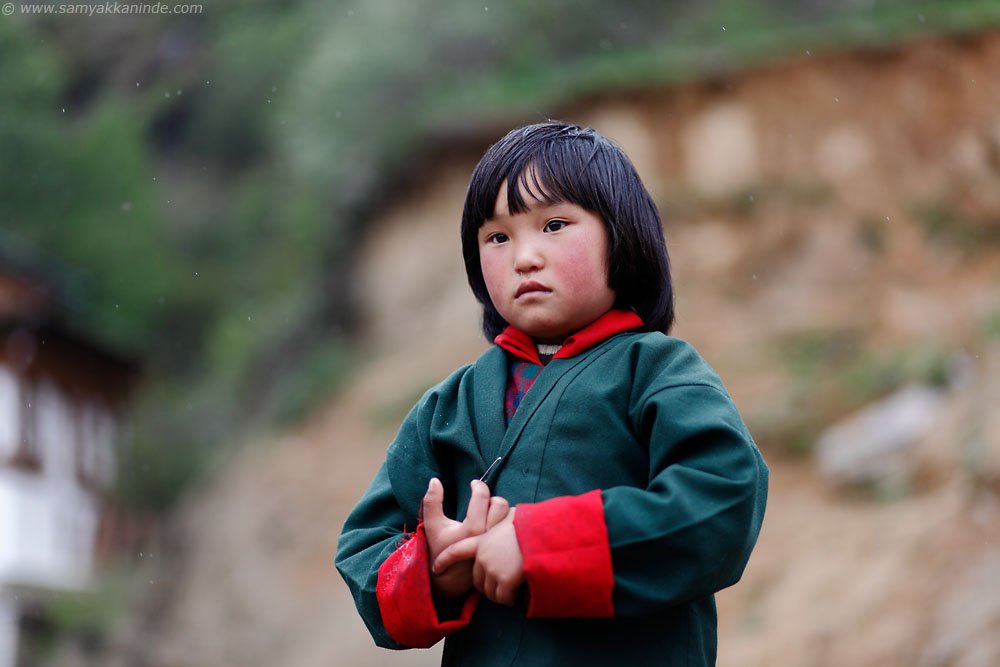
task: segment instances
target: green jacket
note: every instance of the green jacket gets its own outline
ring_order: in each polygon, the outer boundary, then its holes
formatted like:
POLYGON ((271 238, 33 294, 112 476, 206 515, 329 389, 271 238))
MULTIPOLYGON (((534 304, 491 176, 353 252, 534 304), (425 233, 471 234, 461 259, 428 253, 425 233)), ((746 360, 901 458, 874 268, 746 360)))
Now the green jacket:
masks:
POLYGON ((502 413, 509 358, 496 346, 427 392, 409 414, 387 452, 386 460, 342 529, 336 561, 377 644, 391 648, 405 648, 386 631, 376 594, 380 567, 402 543, 404 525, 413 528, 430 477, 444 481, 446 514, 461 520, 470 495, 469 480, 479 478, 497 457, 502 457, 486 479, 494 493, 517 505, 599 491, 598 522, 602 508, 613 579, 612 618, 529 618, 525 604, 509 608, 481 599, 467 624, 446 639, 443 662, 447 665, 713 665, 716 653, 717 620, 713 593, 738 582, 759 532, 765 508, 768 469, 718 376, 688 343, 659 333, 622 333, 568 359, 554 359, 541 371, 508 426, 502 413))

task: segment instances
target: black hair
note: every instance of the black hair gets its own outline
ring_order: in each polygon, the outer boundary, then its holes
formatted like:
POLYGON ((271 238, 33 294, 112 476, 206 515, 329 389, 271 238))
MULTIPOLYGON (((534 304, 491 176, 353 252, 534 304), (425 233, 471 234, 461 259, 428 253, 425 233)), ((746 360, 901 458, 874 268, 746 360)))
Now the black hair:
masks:
POLYGON ((640 316, 648 330, 668 332, 674 320, 673 293, 668 257, 658 210, 631 162, 620 148, 594 130, 560 122, 550 121, 514 129, 488 149, 473 173, 466 196, 461 225, 462 247, 468 279, 474 295, 483 307, 483 332, 490 341, 508 325, 494 306, 487 290, 480 263, 478 232, 483 223, 494 216, 496 200, 502 185, 506 180, 508 209, 513 215, 528 210, 523 190, 549 204, 560 202, 572 203, 599 215, 605 223, 608 237, 608 284, 616 293, 615 308, 630 309, 640 316))

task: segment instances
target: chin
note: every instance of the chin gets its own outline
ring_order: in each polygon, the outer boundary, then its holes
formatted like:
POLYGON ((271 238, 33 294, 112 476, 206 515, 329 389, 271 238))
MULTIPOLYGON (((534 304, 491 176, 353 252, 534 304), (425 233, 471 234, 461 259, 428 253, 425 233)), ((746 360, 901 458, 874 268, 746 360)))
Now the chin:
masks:
POLYGON ((536 339, 541 339, 560 340, 573 333, 573 330, 567 330, 563 327, 548 325, 541 325, 533 326, 527 325, 524 327, 519 327, 523 332, 536 339))
POLYGON ((526 334, 537 339, 551 339, 560 340, 570 335, 587 323, 576 326, 574 322, 569 322, 564 318, 554 314, 537 312, 531 313, 515 313, 513 319, 505 318, 507 322, 526 334))

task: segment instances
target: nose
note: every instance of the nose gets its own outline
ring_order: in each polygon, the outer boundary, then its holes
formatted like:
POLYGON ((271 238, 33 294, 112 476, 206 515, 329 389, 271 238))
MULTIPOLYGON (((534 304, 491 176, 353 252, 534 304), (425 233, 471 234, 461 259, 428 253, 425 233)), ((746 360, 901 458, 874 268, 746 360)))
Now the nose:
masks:
POLYGON ((544 257, 537 243, 525 240, 521 240, 515 245, 514 267, 515 271, 520 274, 535 271, 543 267, 544 263, 544 257))

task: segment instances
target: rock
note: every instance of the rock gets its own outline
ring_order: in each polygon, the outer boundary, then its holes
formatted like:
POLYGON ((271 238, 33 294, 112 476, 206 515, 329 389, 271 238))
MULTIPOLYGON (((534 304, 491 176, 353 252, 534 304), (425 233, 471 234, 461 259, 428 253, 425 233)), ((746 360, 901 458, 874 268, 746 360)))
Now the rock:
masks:
POLYGON ((975 388, 976 412, 978 419, 974 426, 977 437, 972 438, 968 449, 965 453, 964 462, 971 473, 981 482, 992 488, 995 494, 1000 495, 1000 411, 996 410, 997 401, 1000 401, 1000 342, 993 342, 984 353, 984 364, 981 380, 975 388))
POLYGON ((657 177, 659 170, 656 138, 649 128, 639 107, 626 104, 612 104, 592 109, 588 109, 589 113, 581 118, 580 123, 593 128, 616 143, 626 152, 647 188, 655 195, 654 189, 662 184, 657 177))
POLYGON ((866 484, 905 481, 911 471, 915 446, 931 429, 942 415, 946 401, 943 391, 924 386, 910 385, 854 414, 827 429, 817 440, 816 457, 820 472, 826 477, 839 483, 866 484))
POLYGON ((948 591, 937 611, 935 624, 930 634, 930 640, 918 664, 922 667, 960 666, 965 667, 990 667, 1000 664, 1000 570, 1000 551, 994 549, 984 552, 968 571, 955 589, 948 591))
POLYGON ((758 139, 751 114, 744 106, 731 103, 722 103, 703 112, 692 120, 685 129, 683 141, 685 171, 688 181, 703 194, 716 197, 726 196, 752 184, 759 177, 758 150, 758 139))
POLYGON ((870 141, 859 128, 846 126, 838 128, 829 132, 822 137, 817 145, 815 160, 817 170, 831 180, 840 180, 853 175, 872 161, 872 151, 870 141))

